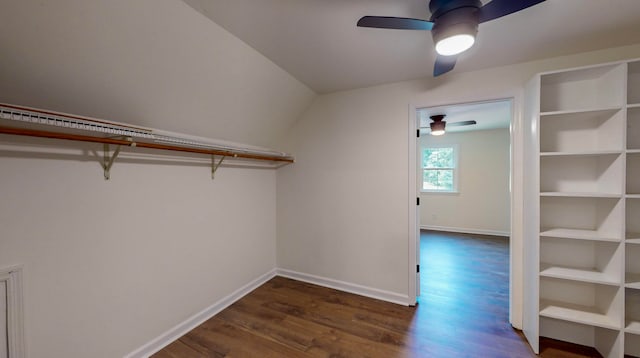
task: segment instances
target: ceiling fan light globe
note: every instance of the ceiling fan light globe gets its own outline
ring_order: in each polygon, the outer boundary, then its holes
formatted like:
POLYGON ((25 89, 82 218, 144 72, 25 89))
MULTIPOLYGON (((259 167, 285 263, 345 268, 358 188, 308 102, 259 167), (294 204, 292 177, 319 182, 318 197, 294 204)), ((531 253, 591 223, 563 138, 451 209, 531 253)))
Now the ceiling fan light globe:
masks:
POLYGON ((442 135, 446 132, 445 131, 446 122, 445 122, 440 119, 431 123, 430 122, 431 135, 438 136, 438 135, 442 135))
POLYGON ((469 34, 456 34, 442 39, 437 42, 435 48, 437 53, 443 56, 451 56, 459 54, 467 50, 472 47, 475 42, 475 37, 469 34))
POLYGON ((443 14, 435 20, 434 26, 432 30, 432 35, 435 45, 436 52, 442 56, 453 56, 461 53, 469 49, 474 45, 476 36, 478 31, 479 17, 479 12, 477 8, 471 7, 464 7, 452 10, 443 14))

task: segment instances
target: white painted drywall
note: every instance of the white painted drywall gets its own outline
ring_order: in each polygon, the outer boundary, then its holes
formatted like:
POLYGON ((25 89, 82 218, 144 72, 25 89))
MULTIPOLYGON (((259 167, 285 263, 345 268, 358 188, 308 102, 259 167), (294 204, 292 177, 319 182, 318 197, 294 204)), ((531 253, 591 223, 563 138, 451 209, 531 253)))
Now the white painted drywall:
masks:
POLYGON ((6 281, 0 281, 0 358, 8 358, 8 333, 7 296, 7 285, 6 281))
POLYGON ((510 148, 509 128, 462 132, 449 132, 442 136, 423 135, 420 140, 422 147, 456 145, 458 150, 458 194, 431 193, 421 193, 420 222, 421 227, 439 229, 508 235, 510 224, 510 196, 509 185, 510 148))
MULTIPOLYGON (((0 152, 0 266, 24 264, 26 347, 30 357, 121 357, 143 345, 191 316, 275 267, 275 172, 267 170, 222 168, 211 181, 209 167, 163 163, 135 164, 116 161, 110 182, 104 182, 98 162, 85 156, 98 145, 68 145, 61 155, 45 155, 42 151, 59 152, 60 142, 27 140, 0 152), (22 144, 45 144, 38 154, 24 155, 22 144)), ((62 1, 3 0, 0 13, 0 102, 19 104, 220 139, 269 146, 281 136, 316 96, 311 90, 275 64, 181 1, 164 0, 120 1, 62 1)), ((16 139, 1 136, 1 146, 16 139)))
POLYGON ((120 154, 111 171, 111 181, 104 181, 102 170, 92 151, 101 149, 101 145, 49 140, 21 139, 2 135, 0 142, 0 267, 24 264, 24 306, 27 353, 29 357, 105 358, 122 357, 138 348, 256 278, 275 268, 275 170, 221 167, 212 181, 208 157, 199 163, 168 162, 155 156, 133 162, 128 151, 120 154))
POLYGON ((408 255, 409 205, 416 199, 408 196, 409 169, 408 144, 415 134, 408 131, 409 109, 492 99, 514 98, 514 153, 513 166, 515 174, 513 183, 515 204, 512 219, 512 310, 511 322, 516 327, 522 327, 522 220, 526 220, 522 215, 522 101, 524 84, 537 72, 636 57, 640 57, 640 45, 625 47, 472 72, 446 75, 438 79, 416 80, 329 94, 320 96, 291 129, 283 148, 296 154, 297 164, 279 170, 277 178, 277 251, 279 267, 408 295, 408 255))
POLYGON ((311 90, 265 57, 183 2, 174 0, 102 1, 67 0, 49 1, 27 0, 3 0, 0 15, 0 102, 19 104, 184 133, 256 145, 271 146, 299 116, 316 95, 311 90))

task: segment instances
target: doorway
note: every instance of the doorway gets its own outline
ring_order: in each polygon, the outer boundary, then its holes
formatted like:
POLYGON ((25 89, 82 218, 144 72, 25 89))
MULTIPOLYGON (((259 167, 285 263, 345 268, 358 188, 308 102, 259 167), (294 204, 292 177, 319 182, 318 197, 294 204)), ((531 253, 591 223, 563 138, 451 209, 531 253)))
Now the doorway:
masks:
MULTIPOLYGON (((410 293, 415 292, 416 303, 420 294, 420 229, 445 232, 510 237, 512 207, 511 203, 512 151, 511 127, 513 115, 513 99, 501 99, 485 101, 426 107, 412 107, 412 116, 410 126, 414 140, 410 140, 410 180, 409 191, 410 197, 417 197, 415 210, 410 207, 410 225, 411 235, 415 235, 415 241, 410 241, 410 265, 415 264, 417 268, 415 279, 409 279, 410 293), (444 135, 436 136, 430 132, 444 128, 444 135)), ((505 274, 510 275, 508 263, 505 274)), ((509 283, 509 297, 512 288, 509 283)))

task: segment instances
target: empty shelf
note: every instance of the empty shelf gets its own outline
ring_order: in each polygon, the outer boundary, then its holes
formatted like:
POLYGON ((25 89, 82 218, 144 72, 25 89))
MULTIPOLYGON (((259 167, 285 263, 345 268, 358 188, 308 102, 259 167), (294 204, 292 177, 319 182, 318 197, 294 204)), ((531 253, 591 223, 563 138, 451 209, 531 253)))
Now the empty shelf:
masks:
POLYGON ((540 236, 561 238, 565 238, 585 240, 608 241, 617 242, 621 241, 620 239, 615 237, 603 235, 597 231, 593 230, 574 229, 555 228, 551 229, 543 230, 540 232, 540 236))
POLYGON ((635 334, 640 335, 640 321, 629 321, 627 325, 625 330, 626 332, 635 334))
POLYGON ((593 283, 612 285, 619 285, 620 283, 619 279, 610 276, 602 272, 592 270, 571 268, 555 266, 548 264, 541 264, 541 269, 540 276, 564 279, 593 283))
POLYGON ((626 240, 626 243, 633 244, 640 244, 640 238, 630 238, 626 240))
POLYGON ((618 198, 622 197, 622 194, 616 193, 609 193, 587 192, 541 192, 539 196, 556 197, 582 197, 605 198, 618 198))
POLYGON ((597 308, 572 304, 543 300, 540 301, 540 316, 541 316, 568 321, 611 329, 620 329, 619 324, 617 323, 610 317, 597 311, 597 308))
POLYGON ((558 151, 540 152, 540 156, 544 157, 547 156, 594 156, 612 154, 619 154, 623 152, 622 150, 586 150, 584 151, 558 151))
POLYGON ((626 282, 625 286, 629 288, 640 289, 640 274, 634 273, 626 273, 626 277, 625 282, 626 282))
POLYGON ((627 241, 636 240, 640 240, 640 233, 636 232, 626 232, 625 237, 627 241))
MULTIPOLYGON (((540 112, 541 117, 547 116, 570 115, 578 115, 583 116, 586 114, 595 114, 607 112, 612 112, 614 113, 619 110, 622 106, 616 105, 614 106, 607 106, 595 108, 575 109, 564 110, 544 111, 540 112)), ((626 107, 630 107, 629 105, 626 107)), ((633 107, 633 105, 630 106, 633 107)))

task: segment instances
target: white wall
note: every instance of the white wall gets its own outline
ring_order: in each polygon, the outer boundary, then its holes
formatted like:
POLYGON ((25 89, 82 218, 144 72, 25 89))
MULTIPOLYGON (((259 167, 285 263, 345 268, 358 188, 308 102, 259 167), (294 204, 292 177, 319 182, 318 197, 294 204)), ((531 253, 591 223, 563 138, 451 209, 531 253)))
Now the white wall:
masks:
POLYGON ((509 186, 510 164, 510 147, 509 128, 500 129, 460 132, 449 132, 442 136, 422 135, 420 141, 422 146, 439 145, 457 145, 458 151, 458 194, 431 193, 421 193, 420 224, 422 228, 502 235, 508 236, 510 224, 510 193, 509 186))
POLYGON ((473 72, 447 75, 437 79, 416 80, 329 94, 318 97, 310 108, 291 129, 283 148, 296 154, 297 164, 278 171, 277 182, 277 254, 280 267, 408 295, 410 268, 408 264, 409 206, 416 199, 408 196, 409 170, 408 151, 409 139, 416 136, 408 131, 409 109, 492 99, 514 98, 514 169, 516 176, 513 184, 515 197, 519 204, 514 209, 512 220, 512 324, 521 328, 522 310, 522 187, 522 98, 524 84, 537 72, 640 56, 640 45, 626 47, 473 72))
MULTIPOLYGON (((30 140, 0 136, 0 247, 0 267, 24 263, 26 338, 28 357, 122 357, 275 267, 275 171, 221 168, 212 182, 209 166, 180 165, 176 163, 128 163, 118 158, 112 170, 112 181, 104 182, 98 161, 87 156, 101 146, 30 140), (23 145, 40 147, 36 153, 25 154, 23 145)), ((32 0, 5 0, 0 11, 0 102, 31 106, 213 138, 269 147, 280 138, 316 96, 311 90, 275 64, 183 2, 174 0, 108 1, 61 0, 53 2, 32 0)))
POLYGON ((404 84, 399 84, 320 96, 290 131, 285 149, 292 150, 296 157, 295 165, 279 169, 277 174, 278 266, 283 268, 395 292, 403 295, 407 294, 407 176, 407 109, 412 90, 404 84))
POLYGON ((0 101, 129 123, 160 129, 256 145, 272 146, 316 96, 311 90, 265 57, 183 2, 175 0, 121 0, 99 1, 71 0, 44 1, 32 0, 3 0, 0 15, 0 101))
POLYGON ((244 285, 275 268, 275 170, 220 168, 212 181, 207 158, 199 163, 167 162, 156 157, 139 160, 124 152, 116 161, 111 171, 111 181, 104 181, 101 166, 92 156, 92 151, 101 149, 100 145, 0 136, 0 268, 23 263, 27 357, 105 358, 122 357, 244 285))

